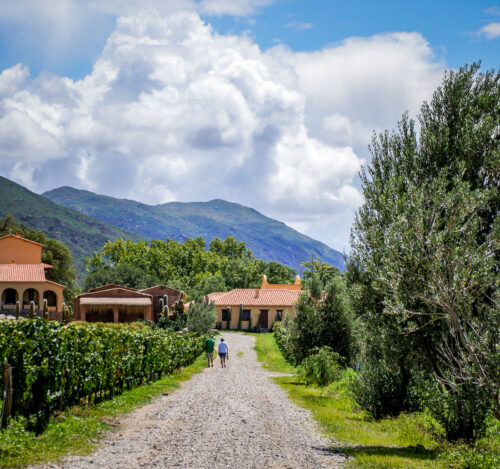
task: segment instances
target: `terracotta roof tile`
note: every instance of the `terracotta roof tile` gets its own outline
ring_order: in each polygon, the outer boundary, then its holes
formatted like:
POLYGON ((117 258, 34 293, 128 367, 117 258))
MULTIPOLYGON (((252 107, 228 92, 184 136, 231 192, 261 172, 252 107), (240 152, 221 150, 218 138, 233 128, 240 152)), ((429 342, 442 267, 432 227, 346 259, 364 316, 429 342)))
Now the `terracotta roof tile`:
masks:
POLYGON ((0 282, 46 282, 44 267, 44 264, 0 264, 0 282))
POLYGON ((245 306, 293 306, 297 300, 302 291, 296 290, 258 289, 236 289, 218 296, 214 300, 216 306, 235 306, 242 304, 245 306))

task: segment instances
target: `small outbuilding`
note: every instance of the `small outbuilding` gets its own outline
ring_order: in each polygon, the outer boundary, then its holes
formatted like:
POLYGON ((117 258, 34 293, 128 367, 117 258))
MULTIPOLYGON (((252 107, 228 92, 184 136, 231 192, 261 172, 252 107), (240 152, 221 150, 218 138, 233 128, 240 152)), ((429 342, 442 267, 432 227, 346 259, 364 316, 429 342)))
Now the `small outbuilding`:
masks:
POLYGON ((139 319, 155 320, 157 315, 160 311, 160 299, 167 295, 169 307, 184 296, 181 291, 162 285, 140 290, 130 288, 114 284, 109 284, 89 290, 89 292, 81 294, 74 298, 74 319, 89 322, 132 322, 139 319))

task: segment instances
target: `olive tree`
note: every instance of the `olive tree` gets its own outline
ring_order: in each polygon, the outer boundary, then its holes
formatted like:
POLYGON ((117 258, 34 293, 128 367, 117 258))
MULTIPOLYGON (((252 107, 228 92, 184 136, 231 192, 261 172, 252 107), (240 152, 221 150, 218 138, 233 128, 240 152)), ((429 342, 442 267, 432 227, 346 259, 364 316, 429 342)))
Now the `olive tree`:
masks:
POLYGON ((206 299, 199 299, 192 302, 189 307, 187 321, 187 327, 190 331, 202 334, 208 333, 215 325, 217 316, 214 301, 210 302, 206 299))
POLYGON ((375 292, 379 305, 358 299, 355 303, 390 345, 381 348, 383 355, 401 357, 401 366, 408 368, 425 368, 436 380, 448 414, 437 415, 445 425, 449 437, 472 439, 479 435, 487 413, 491 408, 495 417, 500 418, 499 402, 500 364, 498 341, 500 322, 498 299, 500 244, 500 74, 492 72, 480 73, 478 64, 446 74, 430 103, 424 103, 419 116, 419 133, 414 122, 405 115, 394 131, 375 136, 371 145, 372 161, 361 173, 364 203, 357 214, 352 232, 351 269, 361 274, 350 276, 365 284, 358 292, 375 292), (476 406, 479 398, 484 405, 476 406))

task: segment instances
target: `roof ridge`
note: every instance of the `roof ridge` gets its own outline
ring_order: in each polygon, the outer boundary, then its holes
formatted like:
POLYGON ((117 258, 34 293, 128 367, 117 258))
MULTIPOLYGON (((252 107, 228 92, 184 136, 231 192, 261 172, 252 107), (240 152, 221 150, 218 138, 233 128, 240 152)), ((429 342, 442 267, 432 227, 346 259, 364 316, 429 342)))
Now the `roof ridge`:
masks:
POLYGON ((11 237, 20 240, 32 243, 43 247, 44 245, 44 244, 34 241, 24 237, 12 234, 8 234, 1 237, 0 236, 0 241, 3 239, 9 238, 11 237))

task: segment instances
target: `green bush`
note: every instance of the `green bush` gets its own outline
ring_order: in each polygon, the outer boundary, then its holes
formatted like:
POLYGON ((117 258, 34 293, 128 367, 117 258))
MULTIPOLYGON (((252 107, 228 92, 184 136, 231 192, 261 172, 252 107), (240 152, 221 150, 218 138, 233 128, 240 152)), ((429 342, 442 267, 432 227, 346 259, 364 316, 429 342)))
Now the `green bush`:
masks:
POLYGON ((213 300, 212 303, 205 299, 202 300, 198 299, 191 303, 188 313, 187 322, 187 328, 191 331, 206 334, 216 325, 217 315, 213 300))
POLYGON ((276 339, 284 354, 296 364, 300 364, 311 352, 316 347, 327 346, 344 358, 348 364, 353 359, 355 352, 354 318, 352 316, 343 278, 338 274, 323 290, 314 275, 310 283, 310 292, 300 295, 295 306, 296 312, 293 320, 283 321, 282 325, 275 329, 276 339))
POLYGON ((285 357, 289 361, 293 362, 293 356, 291 347, 290 328, 290 320, 287 312, 282 321, 275 321, 273 324, 272 330, 277 344, 285 357))
POLYGON ((341 378, 341 369, 339 365, 340 355, 337 353, 333 352, 331 348, 327 346, 324 346, 313 349, 308 357, 305 358, 299 368, 299 378, 308 385, 313 384, 323 387, 341 378))
POLYGON ((154 329, 157 327, 158 327, 156 323, 147 319, 144 319, 140 318, 142 319, 138 319, 133 323, 139 323, 151 328, 154 329))
POLYGON ((53 411, 66 405, 77 403, 82 399, 98 393, 120 391, 125 384, 135 385, 193 362, 203 349, 204 337, 192 334, 181 335, 175 332, 149 328, 142 324, 112 326, 88 323, 71 323, 49 322, 39 318, 20 321, 0 321, 0 363, 9 363, 13 368, 13 414, 27 417, 30 427, 38 431, 42 429, 53 411))
POLYGON ((445 389, 440 384, 435 386, 436 392, 426 400, 425 404, 432 416, 443 426, 446 436, 449 441, 457 441, 462 440, 471 442, 478 439, 483 436, 486 429, 487 418, 490 412, 491 406, 489 396, 487 392, 484 388, 479 388, 472 383, 467 386, 465 385, 455 388, 451 391, 445 389))
POLYGON ((407 407, 407 391, 408 387, 406 378, 402 374, 400 368, 386 362, 382 359, 377 360, 371 359, 362 364, 361 369, 356 376, 351 379, 350 388, 354 399, 359 406, 370 414, 373 418, 378 419, 389 416, 396 416, 407 407))
POLYGON ((443 467, 450 469, 490 469, 500 467, 500 454, 497 447, 496 451, 486 447, 479 442, 479 443, 473 446, 464 444, 456 445, 442 453, 440 458, 443 463, 443 467))
POLYGON ((176 331, 182 330, 187 327, 187 315, 181 312, 175 319, 171 319, 165 316, 159 319, 157 323, 157 326, 162 329, 170 329, 176 331))

